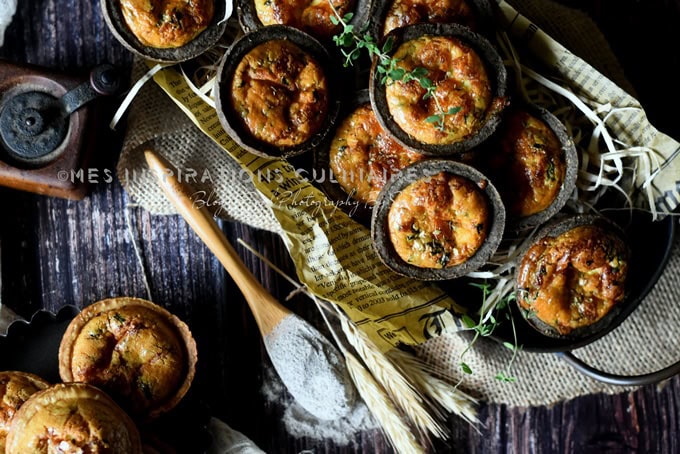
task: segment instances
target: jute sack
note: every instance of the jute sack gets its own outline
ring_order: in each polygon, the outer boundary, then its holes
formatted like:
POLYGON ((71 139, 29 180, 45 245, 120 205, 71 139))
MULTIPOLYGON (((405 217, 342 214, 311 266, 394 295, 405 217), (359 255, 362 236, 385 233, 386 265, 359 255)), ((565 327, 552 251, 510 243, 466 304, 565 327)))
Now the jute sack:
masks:
MULTIPOLYGON (((220 217, 275 232, 281 231, 268 205, 247 179, 241 177, 240 168, 228 155, 197 129, 162 91, 153 84, 147 84, 133 104, 128 120, 128 132, 118 167, 118 174, 123 185, 136 202, 153 213, 162 214, 174 213, 172 207, 163 195, 155 180, 147 171, 142 152, 150 147, 162 152, 194 187, 210 200, 220 217)), ((613 373, 640 374, 655 370, 676 361, 680 355, 680 348, 675 341, 680 334, 680 306, 674 303, 680 300, 680 257, 677 243, 671 260, 659 283, 632 316, 621 326, 603 339, 576 352, 584 361, 613 373)), ((492 342, 478 342, 464 359, 475 373, 465 376, 464 386, 468 392, 486 401, 518 406, 549 404, 581 395, 600 392, 615 393, 627 389, 602 384, 580 374, 553 355, 520 352, 511 371, 518 381, 514 383, 504 383, 493 378, 509 363, 510 351, 492 342)), ((630 93, 632 89, 602 34, 586 15, 547 0, 513 1, 513 6, 560 42, 630 93)), ((455 378, 460 375, 459 356, 469 342, 468 336, 444 335, 420 347, 420 354, 455 378)), ((147 68, 137 61, 133 77, 138 78, 147 68)))

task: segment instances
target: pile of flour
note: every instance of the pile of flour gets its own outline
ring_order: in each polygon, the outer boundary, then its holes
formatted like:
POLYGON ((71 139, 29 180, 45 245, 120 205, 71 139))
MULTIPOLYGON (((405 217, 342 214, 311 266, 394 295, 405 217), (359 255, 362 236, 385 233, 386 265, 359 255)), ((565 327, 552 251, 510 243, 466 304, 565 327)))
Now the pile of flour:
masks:
POLYGON ((367 408, 359 398, 350 377, 342 354, 320 333, 312 326, 296 315, 290 315, 282 320, 264 339, 267 350, 276 372, 270 370, 266 377, 263 392, 267 400, 278 404, 283 407, 283 423, 289 433, 296 437, 309 437, 317 440, 330 439, 337 444, 349 444, 357 432, 378 427, 367 408))

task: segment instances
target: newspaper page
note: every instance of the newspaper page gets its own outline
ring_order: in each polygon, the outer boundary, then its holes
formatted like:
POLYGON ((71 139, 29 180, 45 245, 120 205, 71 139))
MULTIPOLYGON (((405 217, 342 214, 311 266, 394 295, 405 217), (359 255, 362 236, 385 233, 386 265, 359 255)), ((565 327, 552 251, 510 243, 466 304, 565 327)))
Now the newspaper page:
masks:
POLYGON ((295 265, 300 282, 315 295, 339 305, 356 324, 360 326, 384 352, 399 344, 415 345, 448 330, 457 330, 457 319, 453 314, 461 310, 448 295, 432 284, 400 276, 385 266, 374 251, 370 231, 352 219, 285 160, 259 157, 240 148, 226 133, 220 123, 215 109, 208 105, 190 89, 183 76, 173 68, 165 68, 154 76, 156 81, 200 129, 228 152, 252 179, 257 190, 270 202, 275 216, 282 226, 285 241, 295 265))
POLYGON ((641 191, 649 189, 652 200, 649 201, 652 206, 644 206, 647 202, 646 198, 639 203, 639 208, 655 208, 660 215, 667 214, 676 209, 680 201, 680 143, 655 129, 650 123, 639 102, 583 60, 571 52, 540 29, 503 0, 500 4, 500 25, 511 37, 517 45, 528 48, 531 53, 570 86, 582 100, 592 108, 599 111, 608 128, 622 145, 628 147, 639 147, 648 153, 643 165, 649 166, 645 172, 636 172, 635 187, 641 191), (611 105, 605 110, 601 107, 611 105))

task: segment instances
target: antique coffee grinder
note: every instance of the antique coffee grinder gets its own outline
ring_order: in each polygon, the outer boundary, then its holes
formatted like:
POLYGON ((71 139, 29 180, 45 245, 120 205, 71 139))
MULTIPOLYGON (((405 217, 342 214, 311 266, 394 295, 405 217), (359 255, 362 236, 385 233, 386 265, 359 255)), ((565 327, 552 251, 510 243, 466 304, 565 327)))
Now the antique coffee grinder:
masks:
POLYGON ((121 83, 118 71, 111 65, 103 65, 93 68, 88 79, 69 76, 33 66, 0 61, 0 185, 41 194, 72 199, 81 199, 86 195, 88 183, 86 179, 78 177, 88 165, 97 128, 97 106, 93 101, 99 97, 118 93, 121 83))

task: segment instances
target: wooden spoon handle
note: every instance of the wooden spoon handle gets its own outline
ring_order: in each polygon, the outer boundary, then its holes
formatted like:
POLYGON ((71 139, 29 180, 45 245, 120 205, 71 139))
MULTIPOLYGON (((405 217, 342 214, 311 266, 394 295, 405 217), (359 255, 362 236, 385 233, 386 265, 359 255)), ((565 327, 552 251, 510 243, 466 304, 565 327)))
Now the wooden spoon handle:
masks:
POLYGON ((165 194, 182 216, 206 245, 215 255, 233 279, 243 294, 248 303, 263 336, 271 332, 278 323, 291 312, 277 301, 258 281, 244 264, 223 233, 209 211, 203 206, 198 207, 190 198, 190 191, 188 187, 180 182, 168 169, 176 168, 161 156, 152 151, 145 151, 145 157, 149 166, 154 172, 165 194))

